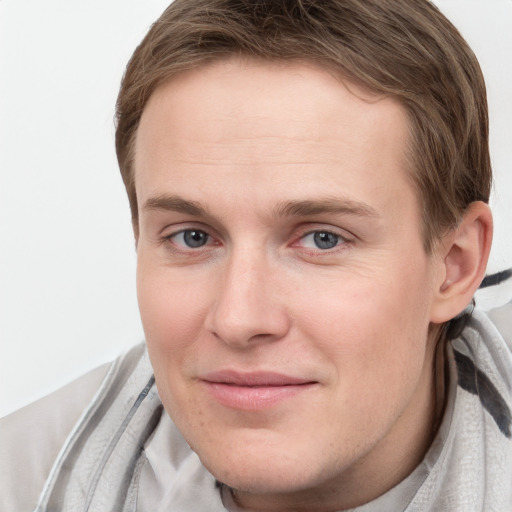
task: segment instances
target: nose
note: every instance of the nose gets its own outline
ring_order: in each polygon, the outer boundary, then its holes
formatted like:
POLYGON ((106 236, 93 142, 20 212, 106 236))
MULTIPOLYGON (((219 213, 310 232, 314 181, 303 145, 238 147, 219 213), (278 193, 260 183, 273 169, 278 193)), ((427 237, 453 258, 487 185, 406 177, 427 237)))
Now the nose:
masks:
POLYGON ((206 328, 225 343, 231 346, 239 348, 247 348, 261 342, 275 341, 284 337, 290 328, 290 318, 287 312, 286 301, 282 291, 278 268, 273 268, 262 254, 248 254, 250 250, 243 253, 234 253, 223 263, 223 267, 218 280, 218 287, 215 293, 215 297, 206 319, 206 328))

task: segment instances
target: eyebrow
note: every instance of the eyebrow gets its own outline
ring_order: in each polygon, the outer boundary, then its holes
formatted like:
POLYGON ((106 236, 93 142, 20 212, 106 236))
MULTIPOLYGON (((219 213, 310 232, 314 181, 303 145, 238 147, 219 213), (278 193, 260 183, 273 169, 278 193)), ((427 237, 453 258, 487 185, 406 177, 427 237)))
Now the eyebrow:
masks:
POLYGON ((276 216, 302 216, 317 215, 327 213, 347 214, 356 216, 378 218, 380 216, 376 210, 365 203, 351 199, 325 198, 326 199, 312 200, 290 201, 281 203, 275 209, 276 216))
POLYGON ((204 217, 208 216, 206 209, 198 202, 186 200, 178 196, 172 196, 163 195, 150 198, 144 203, 143 210, 147 211, 156 210, 162 210, 171 211, 188 214, 193 216, 204 217))
MULTIPOLYGON (((363 217, 371 217, 376 218, 380 217, 376 210, 365 203, 349 199, 329 198, 314 200, 296 200, 279 203, 273 210, 275 215, 279 217, 298 217, 323 214, 327 213, 348 214, 363 217)), ((172 196, 163 195, 150 198, 143 204, 143 210, 147 211, 156 210, 163 210, 183 213, 199 217, 208 217, 209 213, 199 202, 187 200, 177 196, 172 196)))

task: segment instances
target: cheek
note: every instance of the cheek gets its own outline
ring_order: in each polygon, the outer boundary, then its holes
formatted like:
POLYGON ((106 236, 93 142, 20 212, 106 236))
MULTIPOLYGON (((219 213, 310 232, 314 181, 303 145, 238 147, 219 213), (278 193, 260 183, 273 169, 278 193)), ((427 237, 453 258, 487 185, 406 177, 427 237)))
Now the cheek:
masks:
POLYGON ((154 369, 159 391, 162 395, 169 395, 169 390, 178 383, 177 377, 200 339, 204 323, 204 315, 207 310, 206 303, 206 290, 180 282, 172 273, 161 268, 155 268, 145 264, 144 259, 139 259, 137 275, 137 288, 139 307, 150 358, 154 369))
POLYGON ((406 393, 405 386, 411 389, 417 384, 424 365, 429 321, 428 280, 406 270, 402 272, 383 272, 381 277, 375 275, 364 278, 360 275, 348 276, 339 287, 315 302, 309 301, 296 307, 309 312, 303 316, 302 328, 308 338, 316 340, 316 346, 335 366, 342 396, 355 398, 357 408, 362 404, 378 407, 391 396, 399 397, 406 393))
POLYGON ((200 286, 201 280, 194 280, 192 284, 181 279, 179 273, 173 272, 164 266, 154 265, 151 261, 147 262, 143 256, 139 256, 137 271, 137 291, 139 307, 144 328, 149 343, 154 344, 175 345, 182 341, 183 336, 188 332, 194 332, 201 324, 201 317, 204 310, 207 293, 204 287, 200 286))
POLYGON ((168 413, 181 428, 187 431, 189 418, 193 418, 195 422, 203 425, 203 431, 205 422, 202 410, 193 400, 194 395, 189 388, 190 384, 182 375, 199 339, 202 326, 199 302, 200 298, 174 284, 172 279, 166 277, 164 272, 152 272, 144 269, 138 272, 138 301, 149 355, 154 371, 158 391, 168 413))

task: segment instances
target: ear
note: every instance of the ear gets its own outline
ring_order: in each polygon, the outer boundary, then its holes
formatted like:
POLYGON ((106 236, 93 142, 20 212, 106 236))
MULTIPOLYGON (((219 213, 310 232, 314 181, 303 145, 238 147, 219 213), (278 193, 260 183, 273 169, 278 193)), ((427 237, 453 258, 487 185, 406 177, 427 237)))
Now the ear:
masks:
POLYGON ((447 233, 440 241, 434 257, 439 260, 440 268, 438 288, 435 295, 431 311, 431 322, 439 324, 450 320, 463 311, 469 303, 484 277, 491 246, 493 226, 491 211, 486 203, 478 201, 471 204, 467 209, 457 227, 447 233))

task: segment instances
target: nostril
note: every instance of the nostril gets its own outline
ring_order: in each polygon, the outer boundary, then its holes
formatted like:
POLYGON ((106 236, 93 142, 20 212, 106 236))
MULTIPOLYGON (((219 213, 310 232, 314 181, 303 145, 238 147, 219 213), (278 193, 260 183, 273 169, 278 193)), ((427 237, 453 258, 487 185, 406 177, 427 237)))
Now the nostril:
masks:
POLYGON ((212 311, 207 320, 206 328, 219 340, 229 345, 242 347, 246 347, 268 342, 273 342, 284 337, 288 331, 288 327, 289 323, 285 314, 276 308, 262 308, 258 309, 253 307, 244 314, 231 312, 227 314, 222 314, 218 309, 212 311))

